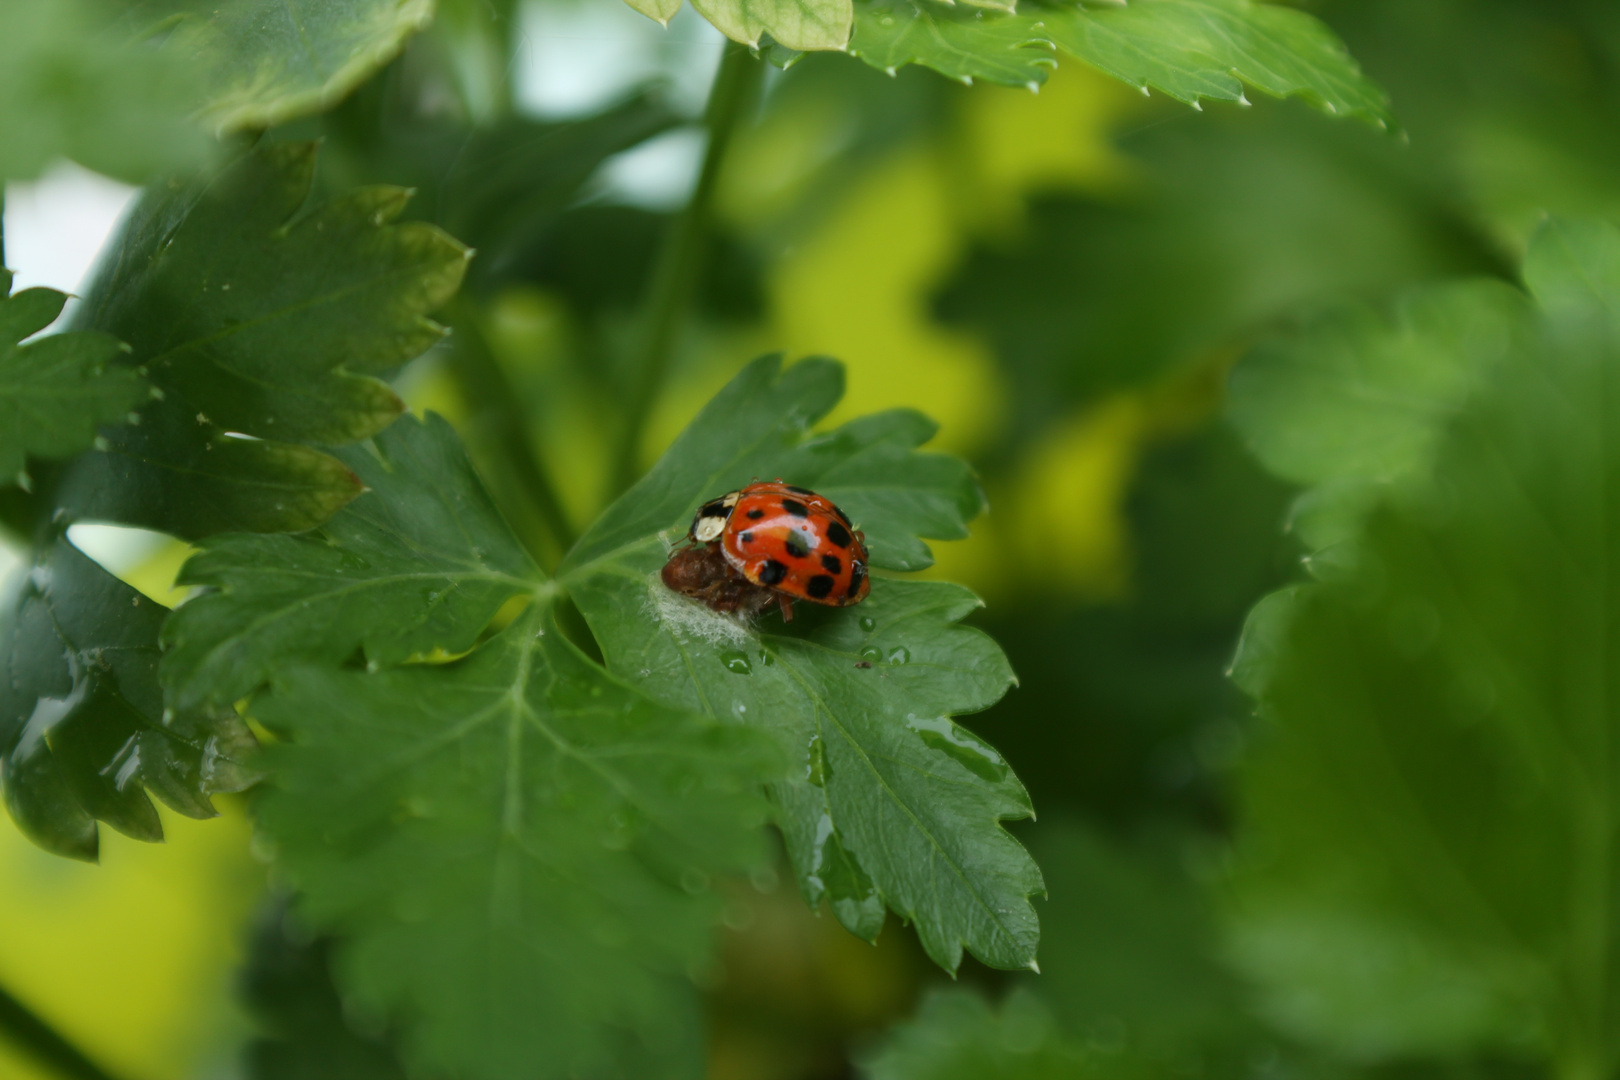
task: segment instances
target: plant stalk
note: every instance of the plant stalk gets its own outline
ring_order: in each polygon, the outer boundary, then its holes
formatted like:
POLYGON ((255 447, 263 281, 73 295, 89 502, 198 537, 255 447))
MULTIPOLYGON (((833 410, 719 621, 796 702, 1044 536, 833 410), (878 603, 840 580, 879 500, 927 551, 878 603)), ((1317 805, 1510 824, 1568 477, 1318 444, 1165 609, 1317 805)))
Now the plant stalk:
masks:
POLYGON ((715 188, 734 134, 752 104, 763 77, 763 63, 746 44, 727 43, 711 88, 704 118, 707 144, 699 175, 687 204, 666 233, 649 286, 643 310, 643 323, 631 356, 629 393, 624 426, 611 477, 615 494, 625 489, 636 479, 640 444, 649 417, 663 387, 677 335, 703 271, 709 245, 715 188))
POLYGON ((105 1071, 43 1020, 0 986, 0 1035, 7 1038, 37 1061, 63 1077, 73 1080, 114 1080, 113 1076, 105 1071))
POLYGON ((451 322, 456 333, 457 361, 453 369, 464 393, 489 422, 492 439, 502 460, 512 471, 513 485, 555 543, 558 558, 572 547, 576 536, 550 476, 537 464, 528 435, 528 423, 518 405, 518 393, 490 347, 478 313, 467 298, 458 298, 451 310, 451 322))

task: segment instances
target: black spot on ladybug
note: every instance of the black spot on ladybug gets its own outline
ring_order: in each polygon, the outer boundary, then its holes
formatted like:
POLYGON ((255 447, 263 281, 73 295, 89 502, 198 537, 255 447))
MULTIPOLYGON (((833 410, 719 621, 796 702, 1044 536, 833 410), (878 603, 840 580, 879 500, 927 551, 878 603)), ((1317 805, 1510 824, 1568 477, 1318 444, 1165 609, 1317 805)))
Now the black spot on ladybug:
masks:
POLYGON ((739 540, 741 544, 745 545, 752 544, 754 540, 754 534, 750 531, 745 531, 740 534, 739 540))
POLYGON ((784 485, 786 490, 799 494, 813 497, 816 493, 811 490, 800 486, 792 485, 784 485))
POLYGON ((850 584, 846 593, 846 597, 855 597, 859 592, 862 583, 866 575, 864 566, 859 560, 852 561, 850 584))
POLYGON ((797 532, 790 532, 784 541, 784 545, 788 553, 796 558, 803 559, 809 557, 810 549, 803 536, 797 532))
POLYGON ((782 499, 782 505, 783 509, 792 516, 799 517, 804 517, 808 516, 808 507, 803 503, 789 499, 782 499))
POLYGON ((843 526, 837 523, 830 523, 826 529, 826 535, 831 542, 841 548, 848 548, 853 539, 850 532, 843 526))
POLYGON ((767 559, 759 569, 759 583, 769 586, 774 586, 780 583, 785 577, 787 573, 787 566, 773 559, 767 559))
POLYGON ((831 508, 833 513, 847 526, 851 524, 850 520, 846 514, 841 509, 834 504, 831 508))
POLYGON ((825 599, 832 591, 836 581, 829 575, 815 575, 810 578, 806 586, 806 590, 809 596, 815 599, 825 599))
POLYGON ((842 572, 842 565, 841 560, 837 557, 829 554, 821 555, 820 563, 830 574, 837 575, 842 572))
POLYGON ((764 510, 757 508, 749 510, 745 516, 752 520, 758 520, 764 516, 764 510))

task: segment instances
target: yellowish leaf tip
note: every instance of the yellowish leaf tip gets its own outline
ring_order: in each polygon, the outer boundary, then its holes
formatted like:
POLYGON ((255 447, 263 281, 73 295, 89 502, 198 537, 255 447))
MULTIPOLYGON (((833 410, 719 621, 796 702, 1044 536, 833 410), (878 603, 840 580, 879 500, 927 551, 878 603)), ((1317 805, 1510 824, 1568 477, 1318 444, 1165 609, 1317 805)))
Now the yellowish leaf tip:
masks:
POLYGON ((1041 974, 1038 964, 1035 960, 1031 960, 1027 966, 1034 974, 1041 974))

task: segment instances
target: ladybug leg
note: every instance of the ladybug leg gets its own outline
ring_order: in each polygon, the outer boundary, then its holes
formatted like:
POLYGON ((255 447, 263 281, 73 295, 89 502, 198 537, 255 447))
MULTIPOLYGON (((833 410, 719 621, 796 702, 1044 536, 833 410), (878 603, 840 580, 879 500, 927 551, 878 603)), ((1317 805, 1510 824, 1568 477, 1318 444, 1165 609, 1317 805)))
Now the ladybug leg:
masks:
POLYGON ((792 600, 786 593, 776 593, 777 598, 784 622, 791 622, 793 617, 792 600))

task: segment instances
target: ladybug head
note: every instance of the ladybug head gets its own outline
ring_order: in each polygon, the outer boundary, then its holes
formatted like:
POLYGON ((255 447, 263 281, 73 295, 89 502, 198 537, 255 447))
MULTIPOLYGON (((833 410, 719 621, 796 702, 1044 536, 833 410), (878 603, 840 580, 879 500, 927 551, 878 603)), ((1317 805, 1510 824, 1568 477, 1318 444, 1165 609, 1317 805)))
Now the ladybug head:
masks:
POLYGON ((691 537, 697 542, 706 544, 718 539, 722 533, 733 509, 740 498, 740 492, 731 492, 721 498, 705 504, 698 510, 689 531, 691 537))

